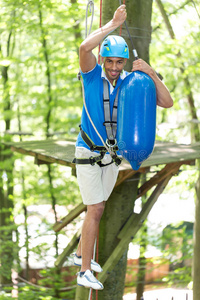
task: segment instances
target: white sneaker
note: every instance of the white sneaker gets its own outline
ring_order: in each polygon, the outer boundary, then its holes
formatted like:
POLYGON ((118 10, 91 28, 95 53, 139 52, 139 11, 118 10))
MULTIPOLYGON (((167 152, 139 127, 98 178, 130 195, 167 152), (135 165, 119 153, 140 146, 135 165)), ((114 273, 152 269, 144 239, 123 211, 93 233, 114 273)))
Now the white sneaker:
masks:
MULTIPOLYGON (((103 270, 99 264, 92 259, 91 262, 91 269, 94 271, 99 273, 103 271, 103 270)), ((74 260, 74 265, 81 266, 82 264, 82 257, 78 257, 75 252, 74 254, 73 252, 74 260)))
POLYGON ((79 271, 77 278, 77 284, 81 286, 83 286, 87 288, 91 288, 97 290, 102 290, 104 288, 101 282, 98 281, 94 276, 90 270, 86 270, 84 274, 81 276, 79 271))

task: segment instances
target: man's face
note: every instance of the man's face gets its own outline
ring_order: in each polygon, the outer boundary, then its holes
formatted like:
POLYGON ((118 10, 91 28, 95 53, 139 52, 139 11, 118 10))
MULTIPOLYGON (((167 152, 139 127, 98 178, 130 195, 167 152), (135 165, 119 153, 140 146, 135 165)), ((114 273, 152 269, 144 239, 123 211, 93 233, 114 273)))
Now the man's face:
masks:
POLYGON ((115 57, 106 57, 104 63, 105 72, 107 77, 111 83, 112 85, 113 83, 113 81, 118 79, 120 75, 120 74, 124 67, 126 63, 127 59, 115 57))

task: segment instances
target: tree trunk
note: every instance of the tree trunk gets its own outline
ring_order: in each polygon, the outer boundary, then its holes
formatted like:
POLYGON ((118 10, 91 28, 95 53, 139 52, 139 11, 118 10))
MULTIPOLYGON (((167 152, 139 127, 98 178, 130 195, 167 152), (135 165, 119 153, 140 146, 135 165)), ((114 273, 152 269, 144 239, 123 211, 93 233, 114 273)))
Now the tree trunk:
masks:
POLYGON ((139 264, 138 262, 139 268, 137 276, 137 284, 136 289, 137 299, 135 300, 139 300, 142 298, 144 290, 145 284, 146 265, 146 260, 145 253, 147 246, 147 241, 146 237, 147 233, 147 228, 146 224, 142 231, 144 234, 140 243, 140 251, 139 264))
MULTIPOLYGON (((137 284, 136 289, 137 299, 135 300, 139 300, 142 298, 145 286, 145 282, 146 266, 146 259, 145 254, 147 247, 147 242, 148 244, 147 237, 147 226, 145 221, 141 229, 142 233, 141 232, 140 245, 140 251, 139 264, 138 262, 139 267, 137 277, 137 284)), ((146 178, 146 174, 142 174, 141 177, 141 184, 144 184, 147 179, 146 178)), ((146 197, 147 195, 146 194, 140 198, 142 198, 142 207, 146 201, 146 197)))
MULTIPOLYGON (((11 272, 13 261, 13 245, 12 241, 13 223, 12 211, 13 211, 13 159, 13 155, 10 149, 11 148, 7 146, 3 147, 3 145, 0 150, 0 162, 3 166, 0 171, 0 225, 1 229, 0 236, 1 245, 0 250, 0 261, 1 267, 0 278, 2 284, 11 283, 11 272), (4 179, 6 175, 6 182, 4 179)), ((5 128, 6 130, 10 130, 11 118, 9 114, 11 110, 11 108, 9 78, 8 74, 9 66, 1 66, 1 73, 3 85, 3 94, 2 92, 3 105, 5 128)), ((11 39, 14 30, 10 29, 6 43, 6 53, 5 57, 12 57, 11 44, 11 39)), ((3 141, 10 141, 10 136, 5 136, 3 141)), ((2 52, 1 43, 0 45, 0 52, 2 52)), ((14 11, 12 14, 14 20, 14 11)))
MULTIPOLYGON (((124 182, 116 188, 114 190, 106 205, 105 211, 102 218, 100 225, 99 236, 99 261, 102 266, 109 257, 115 248, 119 241, 116 237, 120 229, 133 211, 134 205, 135 200, 137 195, 137 188, 139 180, 139 172, 130 180, 124 182)), ((120 300, 123 296, 125 279, 127 259, 127 248, 118 263, 114 268, 107 279, 104 284, 104 291, 99 292, 98 299, 116 300, 120 300)))
MULTIPOLYGON (((152 4, 152 0, 126 0, 127 17, 126 22, 135 48, 138 52, 138 56, 143 59, 149 64, 149 45, 151 41, 151 26, 152 4)), ((115 11, 119 4, 119 1, 115 0, 115 1, 110 0, 103 2, 102 13, 103 13, 102 18, 102 25, 106 24, 113 16, 114 11, 115 11)), ((123 23, 122 30, 122 35, 126 41, 129 47, 130 57, 126 65, 126 70, 130 71, 132 67, 132 63, 134 59, 132 50, 133 50, 131 42, 124 23, 123 23)), ((120 35, 120 27, 111 34, 115 34, 120 35)))
MULTIPOLYGON (((149 46, 151 39, 151 26, 152 4, 152 0, 145 1, 143 0, 126 1, 127 17, 126 21, 134 46, 138 53, 138 56, 143 59, 149 64, 149 46)), ((105 283, 105 287, 103 291, 99 293, 99 299, 122 299, 124 287, 124 282, 127 258, 125 253, 120 261, 108 278, 105 283)), ((113 218, 109 217, 107 222, 105 221, 106 215, 109 216, 109 211, 113 213, 114 210, 120 208, 120 196, 118 199, 119 202, 111 201, 113 195, 109 200, 106 207, 104 215, 102 219, 100 230, 100 246, 103 250, 103 254, 104 256, 107 242, 111 240, 113 234, 113 239, 118 229, 117 224, 114 223, 113 227, 117 230, 112 233, 110 228, 113 224, 113 218), (102 231, 104 227, 105 229, 103 234, 105 238, 101 241, 102 231)), ((136 182, 124 182, 120 187, 121 198, 127 196, 126 200, 126 204, 129 210, 133 211, 133 197, 137 190, 137 186, 136 182), (133 190, 126 194, 126 192, 132 188, 133 190), (128 184, 132 185, 129 187, 126 185, 128 184)), ((118 5, 119 1, 104 1, 103 12, 103 25, 112 18, 114 12, 118 5)), ((132 43, 131 42, 126 29, 125 24, 123 24, 122 31, 122 35, 128 44, 130 53, 130 58, 127 62, 126 66, 126 70, 130 71, 132 67, 132 61, 134 60, 132 43)), ((107 255, 109 256, 114 248, 110 247, 107 251, 107 255)), ((122 210, 122 219, 127 217, 126 212, 122 210)), ((102 263, 106 257, 100 255, 100 262, 102 263)), ((117 29, 113 34, 120 34, 120 29, 117 29)), ((119 217, 117 221, 120 225, 119 217)))
MULTIPOLYGON (((52 104, 53 100, 52 91, 52 81, 51 77, 50 60, 49 51, 46 37, 47 33, 44 27, 43 20, 43 16, 41 7, 39 5, 39 17, 40 23, 41 37, 42 47, 46 69, 46 73, 45 73, 47 81, 46 88, 47 86, 47 107, 48 107, 46 116, 45 120, 46 126, 46 137, 47 139, 50 135, 50 130, 52 111, 52 104)), ((54 212, 55 223, 57 223, 56 201, 56 199, 53 186, 52 166, 51 165, 47 165, 47 175, 49 183, 49 189, 51 200, 52 208, 54 212)), ((59 249, 58 244, 58 234, 59 233, 55 232, 55 241, 54 246, 55 244, 56 257, 58 257, 58 253, 59 249)), ((55 284, 54 292, 55 296, 58 297, 60 293, 55 284)), ((59 276, 61 272, 60 268, 56 268, 55 273, 59 276)))
MULTIPOLYGON (((199 258, 200 248, 200 174, 196 184, 196 197, 195 216, 194 236, 194 245, 193 264, 193 300, 199 300, 200 298, 200 262, 199 258)), ((200 173, 200 162, 198 159, 198 167, 200 173)))

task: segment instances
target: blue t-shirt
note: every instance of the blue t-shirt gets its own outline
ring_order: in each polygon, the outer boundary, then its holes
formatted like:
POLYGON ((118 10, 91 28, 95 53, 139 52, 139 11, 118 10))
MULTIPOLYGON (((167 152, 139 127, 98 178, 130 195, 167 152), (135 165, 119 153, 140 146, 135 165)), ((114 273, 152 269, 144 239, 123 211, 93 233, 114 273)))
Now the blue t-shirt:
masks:
MULTIPOLYGON (((105 78, 102 71, 102 67, 98 64, 96 64, 95 68, 89 72, 85 73, 81 72, 82 78, 83 78, 85 97, 86 105, 91 118, 94 124, 104 141, 106 141, 107 138, 105 126, 103 125, 104 121, 103 92, 103 78, 105 78)), ((89 137, 95 145, 103 145, 101 140, 94 129, 88 117, 84 105, 83 107, 81 121, 81 126, 83 130, 89 137)), ((112 111, 118 87, 119 87, 122 81, 129 73, 124 71, 122 76, 120 76, 118 80, 115 88, 110 93, 110 85, 109 83, 110 105, 110 112, 112 117, 112 111)), ((84 142, 79 132, 76 144, 76 147, 84 147, 89 149, 88 145, 84 142)))

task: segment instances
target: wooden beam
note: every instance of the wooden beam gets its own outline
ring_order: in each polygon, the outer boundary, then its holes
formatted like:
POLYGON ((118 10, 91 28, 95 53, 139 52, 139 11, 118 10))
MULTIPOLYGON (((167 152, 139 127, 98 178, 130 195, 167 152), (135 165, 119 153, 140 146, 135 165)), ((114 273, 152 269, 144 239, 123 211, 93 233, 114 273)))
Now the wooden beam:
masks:
POLYGON ((115 187, 116 187, 126 180, 127 179, 131 178, 132 176, 138 172, 139 171, 137 171, 130 169, 128 170, 121 170, 119 173, 117 181, 115 185, 115 187))
POLYGON ((42 160, 38 159, 38 156, 35 156, 34 163, 35 164, 37 164, 39 166, 45 164, 51 164, 54 162, 50 162, 48 161, 49 162, 42 160))
POLYGON ((55 266, 59 268, 61 268, 65 261, 67 256, 69 256, 77 245, 78 244, 81 232, 81 227, 76 233, 70 242, 64 250, 58 257, 55 262, 55 266))
MULTIPOLYGON (((163 179, 157 186, 143 207, 141 212, 139 213, 141 214, 132 214, 125 225, 120 232, 117 237, 121 239, 111 255, 106 262, 103 267, 103 272, 98 275, 98 279, 103 283, 109 275, 109 273, 117 263, 123 254, 126 250, 128 246, 128 245, 140 228, 142 226, 143 222, 148 215, 151 209, 164 189, 168 183, 173 174, 170 174, 167 178, 163 179)), ((177 165, 177 169, 178 171, 178 167, 177 165)))
POLYGON ((134 221, 135 224, 135 219, 138 219, 141 226, 142 224, 148 215, 150 211, 160 195, 162 193, 168 182, 171 178, 173 175, 171 174, 166 178, 161 181, 158 185, 144 205, 140 213, 138 214, 132 214, 128 221, 127 221, 125 225, 121 230, 117 237, 120 239, 123 239, 124 235, 131 231, 131 234, 134 236, 136 232, 135 231, 136 229, 131 225, 134 221))
POLYGON ((130 178, 137 173, 145 173, 149 171, 147 170, 151 169, 147 167, 145 168, 140 168, 140 169, 136 171, 132 169, 124 170, 120 170, 119 173, 117 181, 115 185, 116 188, 118 186, 126 180, 130 178))
POLYGON ((54 224, 53 228, 55 232, 58 232, 59 231, 73 220, 84 211, 88 208, 82 203, 80 204, 71 211, 70 212, 68 215, 61 220, 54 224))
POLYGON ((180 167, 183 163, 184 162, 177 162, 175 163, 171 163, 166 165, 166 166, 150 179, 143 184, 138 190, 138 193, 137 198, 139 198, 144 195, 154 186, 160 182, 170 174, 174 174, 178 171, 180 167))
MULTIPOLYGON (((24 155, 28 155, 32 156, 36 158, 36 162, 39 161, 43 162, 43 164, 47 163, 47 164, 51 163, 55 163, 73 168, 75 168, 75 164, 70 161, 71 160, 63 159, 60 155, 57 157, 55 157, 54 152, 52 149, 52 154, 48 154, 47 150, 44 145, 40 145, 38 142, 38 148, 42 147, 41 148, 40 150, 36 149, 35 151, 34 146, 35 145, 30 145, 30 146, 26 148, 22 148, 25 142, 20 144, 22 144, 22 146, 20 148, 17 142, 17 146, 13 145, 10 145, 13 152, 17 152, 22 154, 24 155), (29 148, 29 147, 33 147, 33 150, 29 148), (40 151, 43 151, 43 153, 38 152, 40 151)), ((54 146, 53 142, 51 142, 52 144, 52 146, 54 146)), ((50 143, 50 145, 49 148, 51 145, 50 143)), ((67 148, 66 151, 67 153, 67 148)))

